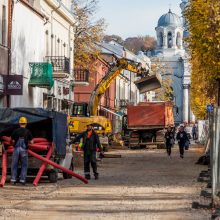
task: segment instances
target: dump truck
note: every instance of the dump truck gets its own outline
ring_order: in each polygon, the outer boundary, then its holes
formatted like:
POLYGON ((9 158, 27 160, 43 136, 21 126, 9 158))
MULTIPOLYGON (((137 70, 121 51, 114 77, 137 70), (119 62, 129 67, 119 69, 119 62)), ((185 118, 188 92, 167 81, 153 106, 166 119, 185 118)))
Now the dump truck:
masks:
POLYGON ((123 70, 127 70, 136 74, 139 79, 135 83, 141 94, 142 93, 147 92, 161 87, 161 75, 150 75, 148 70, 140 65, 142 64, 123 58, 116 58, 116 62, 112 64, 105 76, 101 80, 96 86, 92 92, 89 103, 74 103, 72 107, 72 113, 69 118, 69 128, 70 134, 74 135, 85 131, 88 124, 93 124, 95 129, 99 133, 103 134, 107 134, 112 132, 112 126, 110 121, 106 117, 98 115, 98 109, 101 99, 105 92, 114 81, 116 77, 120 75, 123 70))
POLYGON ((140 147, 145 147, 148 145, 155 145, 158 147, 164 147, 163 129, 169 126, 174 126, 173 106, 171 102, 142 102, 137 105, 127 105, 127 115, 123 115, 123 130, 124 134, 123 138, 125 143, 129 148, 140 147))

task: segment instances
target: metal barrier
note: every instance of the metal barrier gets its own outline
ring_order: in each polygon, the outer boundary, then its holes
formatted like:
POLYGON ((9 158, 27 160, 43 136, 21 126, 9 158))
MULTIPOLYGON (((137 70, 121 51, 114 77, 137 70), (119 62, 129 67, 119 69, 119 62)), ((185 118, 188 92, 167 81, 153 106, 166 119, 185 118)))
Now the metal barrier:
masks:
POLYGON ((218 194, 220 191, 220 144, 220 107, 219 107, 215 109, 214 108, 214 112, 209 114, 209 126, 210 134, 209 132, 210 142, 210 163, 211 173, 212 191, 212 205, 215 207, 220 205, 219 202, 220 199, 219 198, 218 194))

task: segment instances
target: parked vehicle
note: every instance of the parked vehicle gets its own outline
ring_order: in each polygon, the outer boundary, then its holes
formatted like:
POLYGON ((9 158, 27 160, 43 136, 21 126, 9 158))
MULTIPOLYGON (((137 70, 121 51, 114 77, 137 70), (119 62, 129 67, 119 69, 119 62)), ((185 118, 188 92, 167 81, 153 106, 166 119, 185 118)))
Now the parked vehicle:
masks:
POLYGON ((173 107, 172 103, 168 102, 142 102, 137 105, 138 106, 130 105, 127 108, 127 114, 123 118, 123 123, 124 139, 125 143, 129 148, 136 147, 146 147, 146 145, 156 145, 159 147, 164 145, 163 130, 169 126, 174 126, 173 107))

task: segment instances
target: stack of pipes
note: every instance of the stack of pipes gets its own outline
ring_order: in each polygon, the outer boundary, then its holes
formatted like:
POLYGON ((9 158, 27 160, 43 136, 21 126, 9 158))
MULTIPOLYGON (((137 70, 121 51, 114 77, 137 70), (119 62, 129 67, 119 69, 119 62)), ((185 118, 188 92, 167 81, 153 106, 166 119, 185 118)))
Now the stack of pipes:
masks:
MULTIPOLYGON (((43 162, 33 182, 33 186, 37 186, 40 179, 47 165, 48 164, 49 164, 56 168, 61 170, 66 173, 72 175, 72 176, 77 178, 86 184, 88 183, 88 180, 72 171, 50 160, 51 157, 53 152, 54 146, 53 142, 49 142, 46 138, 34 138, 33 140, 33 144, 29 144, 28 147, 28 151, 29 155, 30 155, 42 161, 44 161, 43 162), (41 152, 43 151, 47 151, 46 157, 41 156, 36 152, 41 152)), ((3 146, 2 163, 2 176, 0 184, 0 187, 3 187, 5 185, 7 174, 7 158, 8 154, 12 154, 14 150, 14 148, 11 143, 11 138, 6 136, 2 136, 0 139, 3 143, 4 147, 3 146)))

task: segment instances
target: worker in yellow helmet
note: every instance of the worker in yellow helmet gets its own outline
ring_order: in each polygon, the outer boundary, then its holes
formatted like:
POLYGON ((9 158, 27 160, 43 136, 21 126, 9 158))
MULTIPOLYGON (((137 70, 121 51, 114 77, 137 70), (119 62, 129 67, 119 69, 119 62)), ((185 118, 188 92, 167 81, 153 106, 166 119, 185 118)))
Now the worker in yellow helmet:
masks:
POLYGON ((27 153, 28 145, 29 143, 33 143, 32 139, 33 139, 31 132, 26 128, 28 122, 26 117, 20 117, 19 120, 19 125, 20 127, 15 130, 12 134, 11 137, 12 143, 14 146, 14 151, 12 156, 11 173, 11 181, 14 185, 17 181, 17 177, 18 163, 20 158, 21 164, 21 169, 20 180, 19 180, 21 184, 25 185, 26 181, 27 172, 28 164, 28 151, 27 153))

